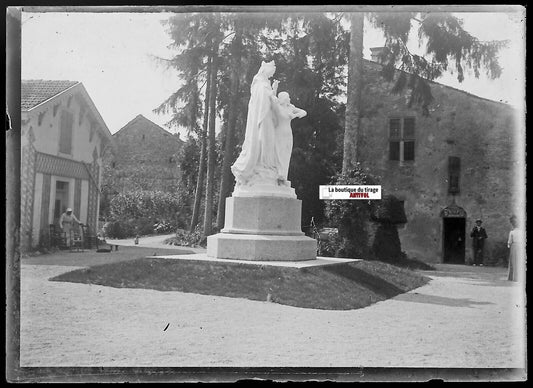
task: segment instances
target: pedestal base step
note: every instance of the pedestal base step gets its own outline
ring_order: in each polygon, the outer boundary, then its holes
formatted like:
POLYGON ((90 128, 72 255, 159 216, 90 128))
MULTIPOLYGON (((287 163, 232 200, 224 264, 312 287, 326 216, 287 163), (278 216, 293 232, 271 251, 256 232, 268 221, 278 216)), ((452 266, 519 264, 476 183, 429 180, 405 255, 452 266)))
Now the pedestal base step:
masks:
POLYGON ((207 237, 207 256, 222 259, 274 261, 297 261, 312 260, 316 259, 317 241, 306 236, 255 235, 245 234, 221 233, 207 237))

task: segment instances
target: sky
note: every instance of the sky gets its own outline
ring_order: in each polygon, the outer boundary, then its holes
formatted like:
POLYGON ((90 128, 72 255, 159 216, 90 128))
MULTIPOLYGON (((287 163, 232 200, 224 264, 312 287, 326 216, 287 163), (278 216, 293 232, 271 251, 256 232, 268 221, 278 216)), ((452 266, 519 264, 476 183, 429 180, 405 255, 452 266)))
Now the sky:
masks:
MULTIPOLYGON (((69 80, 82 82, 111 132, 115 133, 140 113, 160 126, 172 131, 176 131, 165 126, 170 119, 168 115, 157 114, 152 111, 176 90, 180 82, 177 72, 168 68, 154 57, 170 58, 177 53, 169 47, 171 42, 165 27, 161 22, 169 17, 170 13, 130 13, 48 12, 44 13, 22 12, 21 79, 69 80)), ((455 75, 447 75, 435 81, 482 97, 522 107, 525 100, 525 18, 522 13, 496 13, 479 12, 457 14, 464 22, 465 29, 481 40, 509 40, 509 46, 500 52, 500 63, 503 68, 502 76, 496 80, 490 80, 482 75, 479 79, 466 75, 463 83, 458 83, 455 75)), ((365 23, 364 56, 370 60, 370 47, 382 46, 384 42, 382 34, 365 23)), ((423 53, 416 43, 410 49, 423 53)), ((180 134, 185 135, 185 130, 179 129, 180 134)))

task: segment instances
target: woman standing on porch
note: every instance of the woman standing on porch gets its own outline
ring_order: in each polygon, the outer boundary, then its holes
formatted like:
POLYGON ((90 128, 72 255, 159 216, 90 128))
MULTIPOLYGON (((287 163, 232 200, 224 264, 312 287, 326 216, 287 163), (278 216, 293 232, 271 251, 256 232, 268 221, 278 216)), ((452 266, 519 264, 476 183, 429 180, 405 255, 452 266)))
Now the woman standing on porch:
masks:
POLYGON ((508 248, 510 248, 509 257, 509 267, 508 280, 513 281, 521 281, 523 274, 523 264, 521 259, 522 247, 522 232, 518 226, 518 222, 516 216, 512 216, 510 219, 510 222, 513 227, 509 234, 508 243, 508 248))
POLYGON ((70 246, 71 232, 75 223, 79 225, 81 224, 81 223, 72 212, 72 208, 67 208, 65 213, 62 214, 59 220, 59 225, 62 230, 65 234, 66 236, 66 242, 67 246, 70 246))

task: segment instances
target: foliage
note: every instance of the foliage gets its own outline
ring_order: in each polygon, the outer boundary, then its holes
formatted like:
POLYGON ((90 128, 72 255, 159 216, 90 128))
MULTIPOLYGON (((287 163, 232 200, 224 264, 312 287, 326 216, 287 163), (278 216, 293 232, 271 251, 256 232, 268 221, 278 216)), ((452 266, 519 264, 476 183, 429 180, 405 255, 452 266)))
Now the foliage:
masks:
POLYGON ((379 223, 372 246, 372 250, 374 254, 379 260, 391 262, 396 262, 404 258, 404 254, 401 249, 401 245, 396 224, 401 224, 407 222, 403 204, 399 199, 392 195, 382 196, 382 200, 376 202, 371 215, 371 219, 379 223))
POLYGON ((329 257, 339 257, 340 250, 343 245, 343 240, 339 235, 337 231, 332 231, 328 233, 326 238, 320 237, 318 243, 318 253, 317 251, 318 256, 329 257))
POLYGON ((153 225, 153 230, 158 234, 164 234, 169 233, 175 230, 176 229, 174 224, 170 222, 164 221, 160 221, 153 225))
POLYGON ((106 231, 107 236, 117 238, 123 238, 138 235, 154 234, 155 228, 160 233, 174 230, 178 227, 183 227, 188 217, 187 207, 184 204, 184 197, 181 195, 159 191, 133 191, 131 192, 118 194, 111 200, 110 207, 110 213, 113 221, 108 223, 106 231))
POLYGON ((125 193, 121 193, 114 197, 111 202, 111 213, 113 217, 120 218, 147 218, 165 220, 171 220, 176 219, 181 209, 183 199, 176 194, 159 191, 138 191, 125 193))
MULTIPOLYGON (((336 254, 342 257, 359 258, 363 258, 368 259, 373 257, 369 239, 369 227, 370 217, 372 210, 372 201, 356 200, 332 200, 327 202, 325 212, 330 225, 337 227, 340 239, 340 243, 336 250, 336 254)), ((378 178, 365 171, 361 168, 360 164, 356 164, 354 168, 348 169, 345 173, 341 173, 334 176, 331 183, 333 185, 372 185, 377 184, 378 178)))
POLYGON ((388 13, 374 12, 369 14, 369 18, 372 24, 383 31, 386 39, 384 51, 380 58, 385 65, 382 73, 385 79, 392 81, 394 77, 396 68, 402 71, 396 79, 391 92, 400 93, 407 89, 411 91, 408 107, 414 104, 421 106, 424 114, 429 114, 428 107, 433 98, 428 80, 432 81, 440 77, 445 71, 456 70, 458 82, 464 81, 465 69, 470 69, 474 72, 474 76, 478 78, 483 68, 488 76, 493 79, 498 78, 501 74, 501 67, 498 60, 498 51, 507 45, 507 41, 498 41, 482 42, 464 30, 462 20, 450 13, 445 12, 437 13, 394 12, 388 13), (427 55, 423 56, 412 53, 408 47, 409 34, 418 25, 419 46, 425 45, 427 55))
POLYGON ((169 238, 164 241, 166 245, 167 244, 180 246, 197 247, 201 245, 203 238, 203 228, 199 225, 197 225, 194 231, 190 232, 183 229, 178 229, 175 236, 169 238))
MULTIPOLYGON (((338 227, 338 235, 330 235, 326 242, 322 243, 320 248, 325 255, 330 255, 370 259, 376 258, 380 260, 393 263, 405 258, 405 254, 401 250, 401 245, 396 224, 407 222, 402 202, 392 195, 386 195, 381 201, 341 200, 327 201, 326 212, 330 225, 338 227), (372 222, 379 222, 374 237, 370 232, 372 222)), ((342 185, 374 185, 379 180, 362 169, 359 163, 354 168, 350 169, 344 174, 337 174, 333 179, 331 184, 342 185)))
POLYGON ((105 223, 103 227, 104 235, 106 237, 114 239, 120 239, 128 237, 134 235, 134 230, 130 227, 126 228, 120 221, 110 221, 105 223))
POLYGON ((399 199, 392 195, 384 195, 380 201, 374 206, 373 211, 371 216, 372 220, 383 223, 388 223, 393 225, 406 223, 407 221, 406 215, 404 209, 403 202, 399 200, 399 199))
POLYGON ((200 144, 199 140, 191 136, 189 136, 181 150, 177 162, 179 166, 181 174, 180 179, 182 189, 184 190, 189 200, 193 198, 196 187, 196 182, 198 178, 198 168, 200 160, 200 144))
POLYGON ((382 261, 393 262, 402 258, 401 243, 399 237, 397 228, 394 224, 387 222, 382 222, 378 226, 372 246, 372 250, 376 258, 382 261))
POLYGON ((106 237, 120 239, 138 236, 149 235, 154 233, 154 222, 149 218, 143 217, 141 218, 117 219, 107 222, 104 226, 104 233, 106 237))

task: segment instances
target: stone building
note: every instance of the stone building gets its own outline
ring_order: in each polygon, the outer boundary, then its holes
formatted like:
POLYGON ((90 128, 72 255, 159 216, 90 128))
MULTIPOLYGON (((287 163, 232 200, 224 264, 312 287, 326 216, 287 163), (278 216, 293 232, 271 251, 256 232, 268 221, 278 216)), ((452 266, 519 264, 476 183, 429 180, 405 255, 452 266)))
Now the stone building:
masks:
POLYGON ((509 105, 478 97, 462 91, 436 83, 430 83, 434 101, 429 107, 429 116, 424 116, 419 107, 408 108, 408 92, 398 95, 391 94, 392 83, 385 82, 380 74, 381 65, 373 61, 365 61, 364 74, 365 84, 363 92, 358 153, 362 166, 380 177, 384 194, 393 194, 403 201, 408 222, 399 231, 403 250, 411 257, 430 262, 466 263, 472 257, 470 232, 477 218, 482 219, 489 237, 486 243, 486 257, 488 262, 501 260, 507 253, 505 245, 510 228, 509 217, 525 210, 520 202, 517 169, 524 164, 516 142, 523 130, 516 111, 509 105))
POLYGON ((141 115, 138 115, 113 135, 115 148, 106 157, 106 183, 116 192, 123 192, 135 190, 159 190, 168 192, 176 189, 179 174, 179 170, 177 162, 179 153, 184 143, 177 134, 173 134, 164 129, 141 115))
POLYGON ((50 224, 56 224, 61 214, 70 206, 81 222, 96 230, 99 208, 102 160, 102 154, 111 141, 111 134, 83 85, 78 81, 23 80, 21 94, 21 245, 23 251, 47 242, 50 224))

